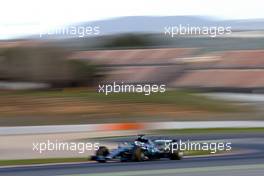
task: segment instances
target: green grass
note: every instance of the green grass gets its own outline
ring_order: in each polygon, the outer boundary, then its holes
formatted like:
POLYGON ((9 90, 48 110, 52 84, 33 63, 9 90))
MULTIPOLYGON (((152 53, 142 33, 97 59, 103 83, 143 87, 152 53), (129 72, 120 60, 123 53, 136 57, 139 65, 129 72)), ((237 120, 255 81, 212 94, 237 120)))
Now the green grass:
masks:
POLYGON ((216 153, 211 153, 211 151, 209 150, 191 150, 187 151, 184 151, 184 156, 197 156, 208 155, 212 155, 216 154, 225 153, 225 151, 216 151, 216 153))
POLYGON ((65 91, 20 91, 12 92, 9 94, 5 92, 0 92, 0 96, 15 96, 28 98, 32 97, 37 98, 61 98, 67 100, 92 101, 98 102, 125 103, 138 103, 153 104, 174 105, 178 107, 191 108, 215 112, 232 112, 237 111, 242 109, 227 102, 220 100, 213 100, 201 95, 199 95, 195 92, 187 91, 167 91, 163 93, 153 93, 147 97, 142 93, 112 93, 108 95, 101 93, 97 93, 96 90, 67 90, 65 91))
POLYGON ((0 160, 0 166, 17 165, 24 165, 41 164, 55 163, 59 163, 76 162, 83 162, 88 161, 88 158, 50 158, 46 159, 28 159, 12 160, 0 160))
POLYGON ((152 121, 157 121, 179 120, 194 120, 206 119, 208 120, 219 119, 228 114, 237 119, 241 119, 241 114, 251 113, 250 107, 234 105, 228 102, 217 100, 213 100, 204 96, 197 94, 197 92, 175 90, 162 93, 154 93, 148 96, 137 93, 114 93, 107 95, 101 93, 97 93, 96 90, 88 90, 83 88, 81 89, 51 90, 49 91, 0 91, 0 126, 42 125, 69 124, 78 124, 116 122, 152 121))

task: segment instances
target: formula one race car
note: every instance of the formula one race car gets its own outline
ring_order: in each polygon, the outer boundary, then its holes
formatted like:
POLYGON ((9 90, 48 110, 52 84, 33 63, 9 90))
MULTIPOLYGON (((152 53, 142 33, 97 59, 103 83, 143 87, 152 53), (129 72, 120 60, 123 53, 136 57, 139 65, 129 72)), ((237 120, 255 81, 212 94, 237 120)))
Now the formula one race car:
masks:
POLYGON ((118 146, 118 148, 111 151, 109 151, 107 147, 103 146, 100 146, 98 150, 96 152, 95 156, 92 157, 93 160, 100 162, 106 162, 106 161, 118 159, 123 162, 126 161, 141 161, 158 159, 163 158, 168 158, 172 160, 178 160, 182 159, 183 155, 183 152, 176 149, 174 145, 178 142, 175 140, 164 140, 166 139, 158 140, 152 140, 148 139, 143 135, 139 135, 136 140, 133 141, 135 142, 126 143, 122 143, 124 144, 118 146))

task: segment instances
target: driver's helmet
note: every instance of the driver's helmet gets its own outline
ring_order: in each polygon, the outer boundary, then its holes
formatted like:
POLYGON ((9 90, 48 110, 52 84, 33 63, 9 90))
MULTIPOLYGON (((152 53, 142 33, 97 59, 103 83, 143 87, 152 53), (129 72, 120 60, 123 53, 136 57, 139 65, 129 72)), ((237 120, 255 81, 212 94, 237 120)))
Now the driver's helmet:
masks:
POLYGON ((150 141, 144 136, 146 135, 138 135, 138 138, 135 140, 143 143, 147 143, 150 141))

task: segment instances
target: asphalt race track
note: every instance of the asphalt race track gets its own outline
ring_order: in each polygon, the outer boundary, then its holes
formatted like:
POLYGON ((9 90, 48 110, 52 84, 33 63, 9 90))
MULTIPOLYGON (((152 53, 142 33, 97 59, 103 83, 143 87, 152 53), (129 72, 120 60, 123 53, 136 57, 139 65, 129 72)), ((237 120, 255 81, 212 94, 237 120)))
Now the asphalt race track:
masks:
POLYGON ((224 176, 263 176, 264 170, 264 134, 260 133, 252 133, 248 134, 233 134, 199 135, 199 134, 187 136, 181 136, 184 138, 190 138, 193 140, 204 140, 227 139, 233 143, 233 148, 239 149, 238 152, 231 155, 214 156, 206 157, 189 157, 179 161, 164 160, 140 162, 126 162, 122 163, 118 162, 100 163, 90 162, 84 163, 38 166, 14 167, 4 168, 0 168, 0 175, 7 176, 48 176, 52 175, 75 176, 84 176, 88 175, 95 176, 138 176, 149 175, 160 176, 158 175, 169 176, 173 175, 182 176, 224 176))

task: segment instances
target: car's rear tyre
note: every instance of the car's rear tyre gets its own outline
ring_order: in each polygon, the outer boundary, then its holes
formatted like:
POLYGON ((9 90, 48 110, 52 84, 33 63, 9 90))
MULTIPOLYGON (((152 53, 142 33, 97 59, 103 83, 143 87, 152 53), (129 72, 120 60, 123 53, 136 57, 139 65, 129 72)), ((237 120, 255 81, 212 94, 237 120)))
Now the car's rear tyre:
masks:
POLYGON ((183 157, 183 152, 179 151, 175 152, 174 152, 170 154, 170 159, 173 160, 181 160, 183 157))
POLYGON ((144 153, 141 148, 137 147, 133 150, 132 156, 132 160, 138 162, 143 161, 145 156, 144 153))
POLYGON ((109 152, 108 148, 104 146, 100 146, 98 150, 96 151, 96 155, 97 161, 102 163, 106 162, 105 158, 109 153, 109 152))

